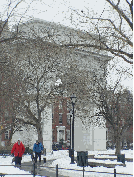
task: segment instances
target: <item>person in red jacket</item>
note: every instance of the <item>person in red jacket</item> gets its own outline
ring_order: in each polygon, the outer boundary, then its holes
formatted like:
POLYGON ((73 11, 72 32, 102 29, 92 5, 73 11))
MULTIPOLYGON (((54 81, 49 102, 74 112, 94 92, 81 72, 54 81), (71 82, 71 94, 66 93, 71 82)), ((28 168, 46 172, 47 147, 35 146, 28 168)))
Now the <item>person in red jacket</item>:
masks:
POLYGON ((22 155, 23 155, 25 151, 25 147, 24 146, 20 140, 19 138, 18 140, 13 146, 12 151, 11 149, 11 154, 15 153, 14 154, 15 158, 15 165, 17 165, 21 166, 22 155))

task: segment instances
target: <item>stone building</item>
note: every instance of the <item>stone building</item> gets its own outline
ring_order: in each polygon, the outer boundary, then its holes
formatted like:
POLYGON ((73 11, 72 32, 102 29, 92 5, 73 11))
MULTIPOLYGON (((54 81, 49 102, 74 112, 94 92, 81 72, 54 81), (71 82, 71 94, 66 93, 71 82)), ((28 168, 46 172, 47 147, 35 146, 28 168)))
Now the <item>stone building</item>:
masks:
MULTIPOLYGON (((90 78, 94 73, 97 77, 102 78, 103 76, 103 68, 107 66, 107 64, 110 59, 105 53, 100 53, 99 50, 95 50, 87 48, 82 48, 77 46, 77 43, 86 44, 91 44, 96 42, 89 34, 89 33, 64 26, 58 24, 40 20, 41 19, 36 19, 20 25, 14 33, 18 32, 17 33, 20 40, 14 42, 10 48, 9 52, 12 51, 12 55, 16 64, 17 70, 21 70, 24 76, 24 77, 29 76, 33 85, 35 84, 36 75, 39 79, 47 66, 47 69, 46 79, 43 80, 37 85, 41 88, 39 92, 43 94, 40 101, 42 105, 46 94, 51 91, 52 86, 54 86, 57 80, 64 76, 63 82, 64 82, 63 100, 67 98, 74 92, 77 94, 78 101, 76 107, 76 119, 78 117, 85 118, 84 110, 90 112, 90 116, 95 114, 96 108, 91 99, 87 99, 88 97, 88 93, 80 95, 80 89, 83 85, 79 81, 86 77, 86 84, 87 90, 92 84, 90 78), (72 73, 77 72, 76 76, 72 74, 73 75, 66 77, 72 67, 72 73), (69 83, 70 77, 73 83, 72 87, 69 88, 69 83), (51 70, 49 67, 49 63, 53 64, 51 70), (69 47, 68 44, 76 44, 72 47, 69 47), (41 48, 43 51, 42 53, 41 48)), ((58 121, 57 119, 63 120, 62 125, 61 123, 52 124, 52 107, 54 110, 54 103, 49 103, 41 114, 42 118, 42 124, 43 144, 49 151, 52 147, 52 141, 55 142, 55 141, 59 142, 62 137, 67 141, 70 133, 66 134, 65 130, 68 125, 64 123, 68 121, 68 111, 65 105, 65 110, 64 114, 61 113, 59 108, 57 115, 55 113, 55 119, 57 123, 58 121), (52 137, 52 128, 55 133, 55 137, 52 137), (56 128, 54 129, 55 124, 56 128)), ((34 90, 35 86, 33 87, 31 86, 27 92, 27 96, 29 96, 30 107, 34 115, 37 115, 36 106, 36 102, 35 97, 36 93, 34 90)), ((87 121, 89 116, 87 113, 86 117, 87 121)), ((106 129, 104 129, 104 138, 105 134, 106 129)), ((89 131, 87 136, 91 136, 89 132, 89 131)), ((83 136, 86 136, 86 134, 83 133, 83 136)), ((13 28, 16 30, 16 27, 13 28)), ((94 128, 91 130, 94 131, 94 128)), ((69 128, 67 129, 69 132, 69 128)), ((101 149, 105 149, 104 147, 101 149)))

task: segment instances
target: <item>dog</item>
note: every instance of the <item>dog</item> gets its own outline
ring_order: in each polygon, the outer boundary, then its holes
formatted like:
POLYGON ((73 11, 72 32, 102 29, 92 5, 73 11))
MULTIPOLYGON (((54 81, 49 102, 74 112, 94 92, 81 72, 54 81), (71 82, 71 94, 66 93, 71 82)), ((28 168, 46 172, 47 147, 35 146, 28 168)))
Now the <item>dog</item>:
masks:
POLYGON ((15 157, 13 157, 12 162, 12 163, 15 162, 15 157))
MULTIPOLYGON (((12 162, 12 163, 15 162, 15 157, 13 157, 12 162)), ((21 159, 22 161, 22 156, 21 159)))

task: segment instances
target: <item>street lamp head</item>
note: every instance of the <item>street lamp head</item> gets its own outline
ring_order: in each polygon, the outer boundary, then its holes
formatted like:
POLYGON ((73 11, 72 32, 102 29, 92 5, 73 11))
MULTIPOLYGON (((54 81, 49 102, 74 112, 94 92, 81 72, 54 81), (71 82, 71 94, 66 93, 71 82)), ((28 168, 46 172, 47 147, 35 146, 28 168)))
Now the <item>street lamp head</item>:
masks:
POLYGON ((72 104, 75 104, 76 100, 76 96, 73 92, 73 95, 69 98, 71 98, 72 104))

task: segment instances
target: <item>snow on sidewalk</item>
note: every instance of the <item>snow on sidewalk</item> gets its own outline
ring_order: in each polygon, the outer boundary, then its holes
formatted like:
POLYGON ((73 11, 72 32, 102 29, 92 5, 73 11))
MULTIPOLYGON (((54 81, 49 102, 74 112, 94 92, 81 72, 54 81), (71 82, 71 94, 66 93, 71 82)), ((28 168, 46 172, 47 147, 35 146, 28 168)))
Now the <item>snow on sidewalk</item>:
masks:
MULTIPOLYGON (((5 158, 2 156, 0 156, 0 166, 0 173, 5 174, 11 174, 11 175, 5 175, 5 177, 7 176, 8 177, 20 177, 21 175, 19 174, 27 174, 25 175, 23 175, 23 176, 28 177, 34 176, 33 175, 26 175, 29 174, 31 174, 27 171, 25 171, 18 168, 14 166, 6 166, 7 165, 14 165, 14 162, 13 164, 11 163, 13 158, 14 157, 8 156, 5 158), (12 174, 17 174, 19 175, 14 175, 16 176, 12 175, 12 174), (1 166, 1 165, 3 165, 5 166, 1 166)), ((24 156, 23 157, 22 162, 26 162, 31 161, 31 157, 30 155, 26 155, 24 156)))
MULTIPOLYGON (((69 154, 68 150, 61 150, 59 151, 54 151, 53 154, 49 153, 45 156, 46 158, 46 160, 53 160, 52 164, 49 166, 53 167, 56 167, 57 163, 59 168, 64 168, 64 170, 58 169, 60 175, 72 177, 78 177, 83 175, 83 172, 77 170, 82 170, 83 168, 76 165, 78 164, 70 164, 71 160, 69 156, 69 154), (74 169, 72 170, 65 170, 66 169, 74 169)), ((96 173, 99 172, 107 172, 112 173, 114 172, 114 168, 98 167, 93 167, 87 166, 89 167, 85 167, 85 171, 84 176, 99 177, 97 176, 108 177, 113 177, 113 174, 101 173, 96 173), (87 171, 89 171, 91 172, 85 172, 87 171), (94 171, 95 172, 92 172, 90 171, 94 171)), ((20 169, 13 166, 0 166, 0 173, 8 174, 18 174, 14 176, 12 175, 9 177, 19 177, 22 175, 18 175, 20 174, 31 174, 27 171, 21 170, 20 169)), ((117 173, 133 174, 133 162, 125 162, 126 166, 127 167, 120 166, 116 166, 115 168, 117 173)), ((98 157, 102 154, 107 157, 108 155, 106 154, 114 154, 115 151, 113 150, 110 150, 106 151, 89 151, 88 154, 92 154, 98 157)), ((5 158, 4 159, 1 155, 0 158, 0 165, 12 165, 12 163, 11 162, 13 157, 9 156, 8 156, 5 158)), ((125 150, 121 152, 124 153, 126 158, 133 158, 133 151, 131 150, 125 150)), ((31 156, 29 155, 24 155, 22 159, 22 163, 31 161, 31 156)), ((117 177, 125 176, 128 177, 128 175, 117 175, 117 177)), ((34 176, 32 175, 25 175, 25 177, 34 176)), ((77 156, 77 152, 75 152, 74 155, 77 156)), ((105 161, 106 160, 101 160, 101 162, 105 161)), ((10 176, 9 175, 6 176, 8 177, 10 176)), ((110 162, 110 160, 107 161, 110 162)))
MULTIPOLYGON (((26 171, 20 170, 20 169, 13 166, 5 166, 8 165, 13 165, 11 163, 12 159, 13 158, 9 156, 8 158, 8 156, 5 158, 4 158, 0 156, 0 165, 6 165, 4 166, 0 166, 0 173, 4 174, 31 174, 28 172, 24 172, 26 171)), ((18 177, 19 175, 18 176, 16 175, 14 176, 18 177)), ((9 176, 11 177, 12 175, 9 176)))

